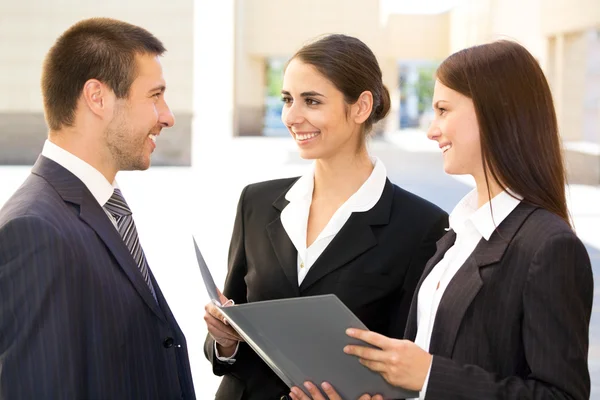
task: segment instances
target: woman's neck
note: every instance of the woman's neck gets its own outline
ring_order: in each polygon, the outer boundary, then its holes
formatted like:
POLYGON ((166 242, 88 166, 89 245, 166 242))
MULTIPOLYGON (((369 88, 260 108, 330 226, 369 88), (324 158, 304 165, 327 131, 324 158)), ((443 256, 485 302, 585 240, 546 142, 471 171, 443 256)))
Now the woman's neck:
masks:
POLYGON ((478 209, 490 201, 504 190, 501 185, 497 182, 490 176, 488 176, 487 183, 484 176, 480 177, 475 177, 477 194, 478 200, 478 209))
POLYGON ((315 166, 313 198, 324 198, 339 202, 343 202, 353 195, 364 183, 368 179, 372 172, 374 167, 366 149, 357 153, 345 156, 339 156, 327 159, 318 159, 315 166))

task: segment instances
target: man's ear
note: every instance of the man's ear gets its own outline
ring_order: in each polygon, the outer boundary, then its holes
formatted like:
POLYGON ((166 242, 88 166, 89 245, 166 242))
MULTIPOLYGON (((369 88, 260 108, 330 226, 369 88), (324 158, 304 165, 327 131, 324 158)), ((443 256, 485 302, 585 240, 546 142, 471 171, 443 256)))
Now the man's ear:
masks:
POLYGON ((360 124, 364 123, 368 119, 371 114, 373 107, 373 94, 369 91, 365 91, 360 94, 357 100, 352 106, 352 116, 355 123, 360 124))
POLYGON ((112 110, 114 103, 114 92, 101 82, 95 79, 89 79, 84 85, 82 93, 82 99, 89 110, 96 115, 102 118, 104 118, 112 114, 112 110))

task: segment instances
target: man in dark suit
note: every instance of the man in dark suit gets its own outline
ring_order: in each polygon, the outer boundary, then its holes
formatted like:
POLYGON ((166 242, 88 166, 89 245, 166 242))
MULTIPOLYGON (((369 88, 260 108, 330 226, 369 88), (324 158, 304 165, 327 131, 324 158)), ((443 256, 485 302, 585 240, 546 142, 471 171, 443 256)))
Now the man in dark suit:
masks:
POLYGON ((115 182, 116 173, 121 170, 142 170, 148 168, 156 137, 163 128, 172 126, 175 120, 164 99, 165 84, 159 59, 165 50, 161 42, 144 29, 119 21, 101 18, 81 21, 62 34, 48 53, 43 68, 42 85, 45 113, 49 134, 41 155, 28 178, 0 211, 0 399, 195 399, 185 339, 147 264, 129 208, 115 182))

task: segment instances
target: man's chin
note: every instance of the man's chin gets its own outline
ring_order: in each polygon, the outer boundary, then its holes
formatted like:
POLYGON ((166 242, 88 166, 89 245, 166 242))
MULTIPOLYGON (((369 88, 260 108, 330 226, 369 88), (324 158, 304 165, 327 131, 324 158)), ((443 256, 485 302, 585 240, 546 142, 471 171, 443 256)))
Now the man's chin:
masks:
POLYGON ((147 160, 139 160, 138 162, 134 163, 130 163, 121 167, 118 171, 143 171, 148 169, 151 165, 151 161, 149 156, 147 160))

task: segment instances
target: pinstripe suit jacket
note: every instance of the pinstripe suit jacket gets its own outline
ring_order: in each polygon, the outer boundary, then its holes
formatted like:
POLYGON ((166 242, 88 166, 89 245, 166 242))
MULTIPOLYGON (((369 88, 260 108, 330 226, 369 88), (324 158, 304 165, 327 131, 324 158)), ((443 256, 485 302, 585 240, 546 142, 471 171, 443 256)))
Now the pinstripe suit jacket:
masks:
POLYGON ((35 165, 30 176, 0 211, 0 399, 194 399, 194 394, 185 339, 153 277, 158 303, 154 299, 126 246, 103 210, 82 182, 58 164, 42 156, 35 165))
MULTIPOLYGON (((498 227, 488 241, 482 240, 455 276, 443 295, 435 318, 430 345, 433 360, 425 399, 588 399, 590 394, 590 380, 587 362, 589 326, 593 294, 592 272, 589 257, 582 243, 564 221, 545 210, 522 202, 498 227)), ((415 293, 409 315, 405 337, 414 341, 417 329, 417 295, 423 281, 455 241, 456 235, 451 230, 438 243, 436 254, 428 263, 415 293)))

